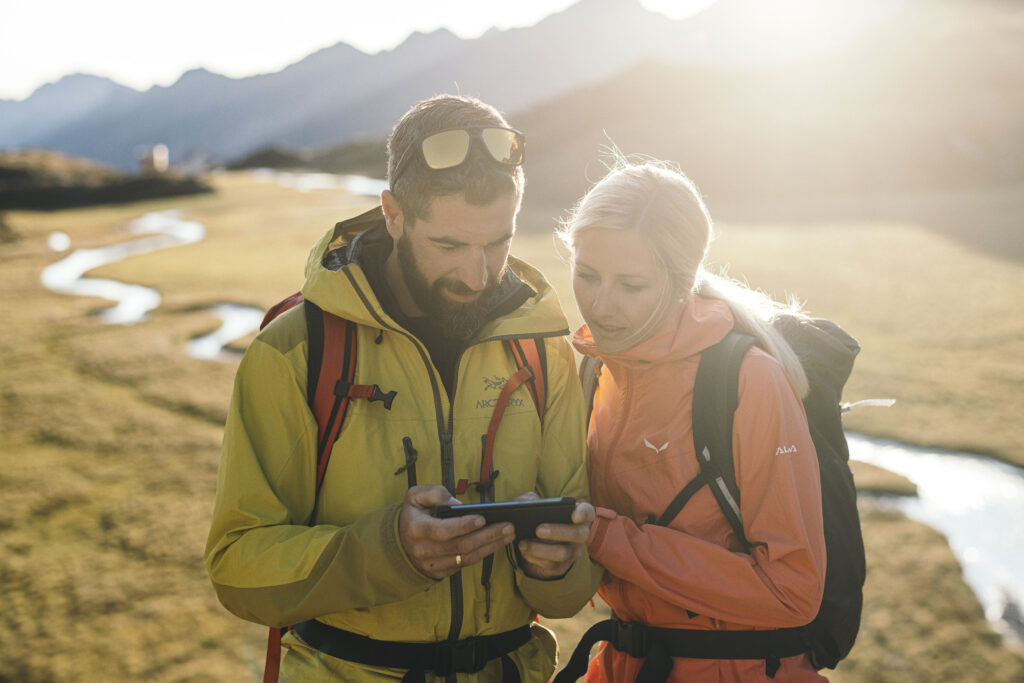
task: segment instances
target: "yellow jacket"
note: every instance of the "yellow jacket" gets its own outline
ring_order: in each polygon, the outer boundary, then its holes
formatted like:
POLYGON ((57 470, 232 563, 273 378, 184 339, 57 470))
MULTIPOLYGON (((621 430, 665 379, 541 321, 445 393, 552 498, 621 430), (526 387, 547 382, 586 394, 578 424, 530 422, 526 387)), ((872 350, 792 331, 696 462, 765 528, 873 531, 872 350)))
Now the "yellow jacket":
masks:
MULTIPOLYGON (((549 581, 530 579, 502 553, 495 554, 488 621, 481 562, 439 582, 421 574, 406 557, 398 537, 398 513, 407 488, 403 439, 409 438, 417 452, 417 484, 453 486, 460 479, 479 479, 481 447, 501 381, 517 369, 503 339, 520 336, 544 336, 547 355, 547 403, 543 428, 526 385, 515 390, 501 423, 494 448, 495 500, 508 500, 533 489, 543 497, 587 497, 582 394, 565 334, 567 325, 554 292, 538 271, 512 258, 509 267, 538 293, 515 311, 488 322, 458 362, 453 404, 423 345, 384 312, 358 263, 357 241, 381 229, 380 214, 373 212, 338 225, 315 245, 307 265, 303 295, 326 311, 358 323, 356 384, 378 384, 383 391, 397 391, 390 411, 381 402, 351 401, 318 498, 314 500, 317 426, 306 400, 307 339, 302 305, 285 312, 255 338, 239 365, 225 433, 215 508, 204 560, 220 600, 236 616, 267 625, 282 626, 313 618, 332 626, 379 640, 427 642, 501 633, 530 623, 537 613, 553 618, 572 617, 594 593, 601 571, 584 553, 563 579, 549 581), (369 227, 376 228, 352 240, 352 234, 369 227)), ((366 681, 400 678, 404 671, 372 668, 332 658, 306 646, 295 633, 286 634, 282 677, 294 681, 327 680, 366 681)), ((552 633, 533 623, 531 640, 511 655, 526 682, 548 680, 555 665, 556 647, 552 633)), ((459 681, 500 680, 499 660, 475 675, 459 674, 459 681)), ((461 501, 479 502, 479 494, 471 487, 461 501)))

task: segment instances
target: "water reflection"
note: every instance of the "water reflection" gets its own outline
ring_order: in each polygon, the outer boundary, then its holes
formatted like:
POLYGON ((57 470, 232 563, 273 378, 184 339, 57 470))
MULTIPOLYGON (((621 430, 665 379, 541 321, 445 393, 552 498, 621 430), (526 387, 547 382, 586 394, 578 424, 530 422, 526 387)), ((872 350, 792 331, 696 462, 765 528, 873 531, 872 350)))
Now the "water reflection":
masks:
POLYGON ((1005 630, 1013 630, 1017 639, 1024 638, 1019 623, 1009 617, 1024 603, 1024 470, 984 457, 909 446, 849 434, 851 458, 879 466, 904 476, 917 486, 918 496, 885 498, 883 503, 896 507, 910 517, 930 525, 944 534, 963 567, 965 580, 977 594, 990 621, 1001 622, 1005 630))
POLYGON ((273 169, 261 168, 253 170, 253 177, 262 182, 274 182, 284 187, 295 189, 301 192, 309 192, 315 190, 344 190, 356 195, 373 196, 379 196, 383 190, 388 189, 388 184, 385 180, 356 175, 344 175, 319 172, 301 172, 279 171, 273 169))
POLYGON ((226 346, 232 342, 248 335, 258 329, 264 315, 263 311, 257 308, 226 303, 214 306, 211 310, 222 319, 222 324, 218 329, 206 335, 192 339, 187 346, 187 353, 196 358, 229 362, 238 360, 240 353, 227 350, 226 346))

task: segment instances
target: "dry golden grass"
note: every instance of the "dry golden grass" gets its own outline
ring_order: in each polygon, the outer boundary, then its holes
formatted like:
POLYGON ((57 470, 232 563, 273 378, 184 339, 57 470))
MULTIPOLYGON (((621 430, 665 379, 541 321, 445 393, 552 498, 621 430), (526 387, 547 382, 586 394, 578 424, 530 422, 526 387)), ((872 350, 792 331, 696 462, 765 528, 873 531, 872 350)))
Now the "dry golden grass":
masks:
POLYGON ((856 461, 851 461, 850 466, 853 473, 856 485, 858 491, 872 494, 904 496, 917 496, 917 487, 907 478, 884 469, 864 462, 856 461))
POLYGON ((861 504, 861 518, 867 556, 868 576, 865 588, 865 605, 861 628, 853 652, 832 672, 825 672, 834 683, 848 683, 864 681, 894 683, 946 681, 1011 682, 1024 680, 1024 657, 1001 646, 999 637, 986 622, 978 601, 962 580, 960 567, 941 534, 927 526, 908 520, 900 514, 861 504))
MULTIPOLYGON (((217 324, 201 306, 225 300, 265 306, 299 287, 307 247, 336 220, 369 207, 368 200, 326 192, 302 194, 231 175, 218 177, 219 195, 54 213, 13 212, 6 217, 22 239, 0 246, 0 302, 5 324, 0 334, 0 414, 0 616, 0 681, 154 680, 253 680, 262 668, 264 629, 233 618, 216 601, 200 561, 215 487, 221 427, 231 387, 233 366, 187 358, 184 343, 217 324), (96 300, 49 293, 39 284, 40 269, 57 258, 44 244, 49 231, 64 230, 77 248, 126 240, 117 228, 148 211, 177 208, 209 229, 204 243, 146 255, 90 273, 152 284, 164 293, 164 303, 148 322, 130 327, 104 326, 88 314, 106 305, 96 300)), ((865 627, 854 656, 837 671, 834 680, 1021 680, 1021 659, 999 645, 941 536, 896 514, 864 512, 870 569, 865 627)), ((812 293, 811 310, 840 320, 864 342, 866 350, 851 383, 852 398, 892 392, 915 413, 866 412, 859 429, 915 439, 923 434, 889 427, 914 414, 940 425, 962 409, 935 401, 913 409, 917 395, 894 380, 877 387, 877 377, 898 364, 884 344, 904 344, 903 322, 885 320, 882 308, 854 305, 871 298, 879 286, 853 265, 869 260, 871 239, 849 238, 837 245, 835 231, 794 234, 780 227, 760 235, 741 228, 715 246, 716 258, 728 245, 735 273, 760 256, 771 265, 784 246, 792 265, 748 273, 756 283, 812 293), (850 265, 823 265, 839 253, 850 265), (844 296, 829 294, 837 281, 846 287, 844 296)), ((991 264, 905 226, 892 231, 907 242, 903 261, 917 263, 915 250, 967 264, 957 276, 971 281, 991 264)), ((550 236, 521 235, 516 250, 551 274, 571 318, 578 321, 568 288, 568 273, 555 255, 550 236)), ((957 298, 946 309, 959 338, 976 338, 978 364, 1001 352, 970 331, 978 310, 957 298)), ((886 310, 902 315, 931 290, 955 295, 957 288, 943 289, 945 276, 917 265, 917 273, 933 283, 905 286, 923 292, 887 298, 886 310)), ((576 619, 553 622, 568 649, 588 623, 606 614, 587 607, 576 619)), ((972 370, 968 395, 985 393, 989 376, 972 370)), ((964 442, 987 447, 971 424, 962 415, 964 442)), ((1019 281, 1020 269, 1004 268, 998 273, 1010 287, 1019 281)), ((891 352, 908 364, 921 352, 901 348, 891 352)), ((1010 346, 1017 343, 1012 323, 1002 322, 1010 346)), ((951 358, 966 355, 952 345, 945 350, 951 358)), ((913 374, 906 364, 898 378, 913 374)))
POLYGON ((898 399, 891 409, 865 409, 848 414, 845 425, 851 430, 912 443, 989 454, 1017 464, 1024 464, 1024 373, 1024 306, 1018 292, 1024 291, 1024 267, 1018 262, 1006 261, 967 249, 961 244, 910 224, 826 224, 802 227, 725 225, 711 251, 713 261, 730 266, 731 274, 782 298, 789 292, 804 299, 811 314, 834 319, 858 339, 863 348, 843 397, 849 401, 881 396, 898 399))

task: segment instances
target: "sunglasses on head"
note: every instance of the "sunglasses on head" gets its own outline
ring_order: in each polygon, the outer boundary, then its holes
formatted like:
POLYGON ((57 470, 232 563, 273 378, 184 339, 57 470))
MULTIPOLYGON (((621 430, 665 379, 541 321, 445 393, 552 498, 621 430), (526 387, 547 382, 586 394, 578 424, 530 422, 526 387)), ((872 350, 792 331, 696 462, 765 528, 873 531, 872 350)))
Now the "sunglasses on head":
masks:
POLYGON ((513 167, 523 164, 525 153, 525 136, 519 131, 510 128, 481 126, 450 129, 430 134, 419 139, 405 151, 396 168, 392 185, 411 162, 413 149, 418 151, 428 168, 435 170, 454 168, 465 162, 469 155, 474 140, 478 140, 493 160, 501 164, 513 167))

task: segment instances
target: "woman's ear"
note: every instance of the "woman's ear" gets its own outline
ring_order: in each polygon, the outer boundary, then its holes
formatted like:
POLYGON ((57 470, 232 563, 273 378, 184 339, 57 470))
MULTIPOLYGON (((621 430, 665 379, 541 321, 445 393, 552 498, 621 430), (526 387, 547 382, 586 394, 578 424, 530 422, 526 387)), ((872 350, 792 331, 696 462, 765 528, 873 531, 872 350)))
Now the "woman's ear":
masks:
POLYGON ((396 197, 388 190, 384 190, 381 195, 381 204, 388 232, 394 240, 398 240, 404 232, 404 213, 396 197))

